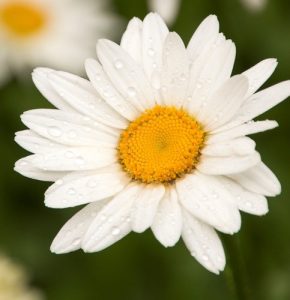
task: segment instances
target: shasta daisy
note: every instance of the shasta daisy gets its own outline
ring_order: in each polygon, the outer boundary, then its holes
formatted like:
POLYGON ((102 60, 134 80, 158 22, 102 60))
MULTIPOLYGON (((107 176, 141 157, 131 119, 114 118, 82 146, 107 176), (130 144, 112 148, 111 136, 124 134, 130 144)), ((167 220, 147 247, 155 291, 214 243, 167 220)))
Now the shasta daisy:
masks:
POLYGON ((111 28, 119 23, 114 15, 109 13, 103 0, 94 2, 90 0, 83 1, 65 0, 60 1, 54 0, 0 0, 0 62, 1 66, 0 75, 0 82, 4 83, 11 75, 20 75, 25 71, 39 65, 62 68, 68 71, 80 73, 83 71, 83 60, 88 56, 93 54, 94 44, 93 40, 109 33, 111 28))
POLYGON ((32 110, 24 113, 21 118, 23 122, 29 129, 16 133, 16 142, 33 154, 17 161, 15 170, 30 178, 55 182, 45 193, 45 203, 48 207, 62 208, 88 204, 65 224, 52 243, 51 252, 64 253, 82 248, 86 252, 100 251, 116 242, 132 231, 140 233, 151 227, 156 238, 166 247, 173 246, 181 237, 192 255, 208 270, 218 273, 225 267, 225 257, 222 245, 215 230, 230 234, 237 232, 241 224, 240 211, 263 216, 268 210, 266 196, 274 196, 280 193, 280 184, 276 177, 264 163, 255 148, 255 143, 248 135, 277 127, 277 121, 251 121, 256 117, 287 98, 290 93, 290 81, 282 82, 261 91, 257 91, 273 72, 277 64, 276 59, 266 59, 240 75, 231 76, 235 55, 235 44, 219 32, 219 24, 216 16, 211 15, 204 20, 193 35, 186 48, 178 34, 169 31, 161 18, 157 14, 149 13, 143 21, 134 18, 130 21, 119 45, 108 40, 99 40, 97 47, 98 60, 90 59, 86 60, 86 70, 90 81, 64 72, 41 68, 36 69, 33 73, 33 79, 40 92, 57 108, 32 110))

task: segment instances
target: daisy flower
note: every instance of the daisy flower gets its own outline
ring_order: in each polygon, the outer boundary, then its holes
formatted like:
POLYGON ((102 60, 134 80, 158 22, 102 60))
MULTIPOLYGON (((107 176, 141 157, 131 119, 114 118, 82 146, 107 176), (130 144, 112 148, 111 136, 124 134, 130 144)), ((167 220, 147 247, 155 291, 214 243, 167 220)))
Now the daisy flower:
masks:
POLYGON ((28 275, 26 271, 23 267, 19 265, 2 253, 0 253, 0 300, 42 300, 43 298, 42 294, 37 290, 30 287, 28 282, 29 280, 28 275))
POLYGON ((222 245, 216 230, 229 234, 237 232, 241 225, 240 211, 263 216, 268 210, 266 196, 274 196, 280 193, 280 184, 276 177, 264 163, 255 148, 255 143, 248 135, 277 127, 277 121, 251 121, 289 96, 290 92, 290 80, 255 93, 273 72, 277 64, 275 59, 264 60, 242 74, 231 77, 235 56, 235 44, 220 33, 218 19, 212 15, 206 18, 197 29, 186 48, 178 34, 169 31, 160 16, 150 12, 143 21, 134 18, 130 21, 119 45, 108 40, 99 40, 97 46, 98 60, 88 59, 85 64, 89 81, 67 73, 43 68, 35 69, 33 79, 40 92, 57 108, 26 111, 20 118, 29 129, 16 133, 16 142, 33 154, 17 161, 15 170, 30 178, 56 182, 45 192, 45 205, 54 208, 64 208, 88 204, 65 224, 52 243, 51 252, 64 253, 82 248, 86 252, 100 251, 116 242, 132 231, 140 233, 151 227, 156 238, 166 247, 173 246, 181 237, 192 256, 206 268, 218 274, 225 267, 225 257, 222 245))
POLYGON ((267 4, 267 0, 241 0, 241 1, 244 5, 247 8, 251 11, 253 12, 257 12, 263 10, 267 4))
POLYGON ((93 53, 94 46, 93 41, 109 32, 116 23, 116 18, 106 12, 104 1, 95 1, 95 4, 90 0, 85 1, 67 0, 58 1, 54 0, 0 0, 0 63, 1 67, 0 74, 0 80, 3 82, 13 74, 23 73, 26 69, 40 65, 45 65, 51 67, 63 68, 68 71, 80 73, 83 69, 82 61, 93 53))
POLYGON ((163 18, 165 22, 169 25, 173 24, 177 17, 179 10, 181 2, 180 0, 148 0, 148 4, 150 11, 153 11, 157 13, 163 18))

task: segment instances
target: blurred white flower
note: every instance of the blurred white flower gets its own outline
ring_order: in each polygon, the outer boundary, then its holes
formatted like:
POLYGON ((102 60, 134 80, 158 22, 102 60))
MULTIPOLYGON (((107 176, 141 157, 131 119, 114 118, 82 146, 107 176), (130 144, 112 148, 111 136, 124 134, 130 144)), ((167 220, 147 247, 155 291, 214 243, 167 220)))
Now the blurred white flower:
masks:
POLYGON ((14 262, 6 256, 0 252, 0 300, 39 300, 43 299, 40 293, 36 290, 29 287, 28 282, 28 278, 27 274, 23 268, 14 262))
POLYGON ((274 128, 278 125, 276 121, 251 121, 255 118, 287 98, 290 93, 290 81, 282 82, 261 91, 256 92, 271 75, 277 66, 276 59, 266 59, 242 74, 231 77, 236 51, 234 43, 219 32, 219 23, 215 15, 207 17, 195 32, 186 48, 178 34, 169 31, 163 20, 157 14, 149 13, 143 21, 134 17, 130 22, 119 45, 107 40, 100 40, 97 45, 98 60, 89 59, 85 62, 89 81, 68 73, 42 68, 35 69, 33 79, 40 92, 58 109, 39 109, 26 112, 20 118, 29 129, 16 133, 16 142, 33 154, 18 161, 14 169, 27 177, 56 182, 45 192, 45 203, 48 207, 63 208, 89 204, 64 225, 51 246, 52 252, 63 253, 81 249, 87 252, 99 251, 111 245, 132 231, 140 233, 151 227, 156 238, 166 247, 173 246, 182 237, 191 254, 205 267, 212 272, 219 273, 225 266, 224 250, 215 230, 230 234, 237 232, 241 224, 240 211, 258 215, 267 214, 268 208, 266 196, 274 196, 280 193, 280 183, 268 167, 264 164, 255 148, 255 143, 248 135, 274 128))
POLYGON ((174 23, 179 12, 179 11, 181 0, 148 0, 148 4, 150 11, 157 12, 165 21, 168 25, 170 25, 174 23))
POLYGON ((241 0, 244 5, 251 11, 256 12, 260 11, 266 6, 267 2, 267 0, 241 0))
POLYGON ((0 0, 0 82, 9 77, 12 73, 21 75, 24 70, 29 70, 33 67, 40 65, 64 69, 71 72, 81 73, 83 69, 83 60, 94 53, 96 38, 109 34, 110 30, 116 32, 116 18, 107 12, 106 1, 79 0, 0 0))

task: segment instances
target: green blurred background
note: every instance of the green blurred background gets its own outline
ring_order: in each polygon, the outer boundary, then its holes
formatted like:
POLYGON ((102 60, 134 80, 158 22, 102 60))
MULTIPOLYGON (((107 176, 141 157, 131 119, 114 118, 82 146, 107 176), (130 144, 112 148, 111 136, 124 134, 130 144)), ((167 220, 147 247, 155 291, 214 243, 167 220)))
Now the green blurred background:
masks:
MULTIPOLYGON (((79 208, 60 210, 49 209, 43 205, 44 192, 48 184, 23 177, 13 171, 14 161, 28 154, 13 142, 14 132, 24 129, 18 117, 22 112, 34 108, 49 107, 49 105, 33 86, 29 75, 26 81, 13 80, 0 90, 0 150, 1 157, 0 180, 0 249, 19 262, 28 269, 32 285, 40 289, 48 300, 60 300, 123 299, 127 300, 226 299, 233 299, 228 292, 225 277, 211 274, 202 267, 190 256, 181 241, 173 248, 165 249, 154 239, 150 230, 143 235, 131 234, 110 248, 99 253, 85 254, 81 251, 59 256, 49 252, 50 243, 59 229, 79 208)), ((253 299, 274 300, 290 299, 290 188, 289 181, 290 159, 290 123, 289 119, 290 105, 289 99, 260 118, 276 119, 281 126, 273 131, 253 136, 264 161, 276 173, 282 184, 282 195, 274 199, 269 199, 270 212, 265 217, 258 217, 242 214, 242 230, 232 239, 238 239, 245 264, 249 284, 252 291, 253 299)), ((274 74, 265 86, 290 78, 290 0, 269 0, 264 10, 255 13, 248 10, 237 0, 183 0, 178 18, 171 29, 178 32, 187 43, 198 24, 209 14, 217 14, 221 24, 221 31, 234 41, 237 47, 237 56, 234 73, 239 73, 263 59, 270 57, 278 58, 279 64, 274 74)), ((148 10, 145 0, 115 0, 113 9, 126 21, 135 16, 143 18, 148 10)))

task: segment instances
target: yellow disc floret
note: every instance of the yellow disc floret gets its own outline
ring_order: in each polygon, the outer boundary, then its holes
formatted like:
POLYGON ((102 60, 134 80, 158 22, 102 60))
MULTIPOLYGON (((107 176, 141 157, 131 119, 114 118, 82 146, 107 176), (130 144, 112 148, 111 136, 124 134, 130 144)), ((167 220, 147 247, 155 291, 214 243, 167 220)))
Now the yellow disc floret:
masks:
POLYGON ((170 183, 183 175, 192 171, 197 163, 200 155, 200 151, 204 143, 205 133, 199 123, 184 110, 173 107, 167 107, 157 106, 152 109, 146 111, 139 117, 129 125, 127 129, 121 135, 118 148, 119 160, 125 171, 134 179, 146 183, 170 183))
POLYGON ((30 36, 36 33, 43 28, 46 22, 46 15, 42 8, 38 5, 21 1, 15 1, 11 0, 5 4, 0 6, 0 26, 2 22, 4 28, 11 34, 15 36, 23 38, 24 37, 30 36))

